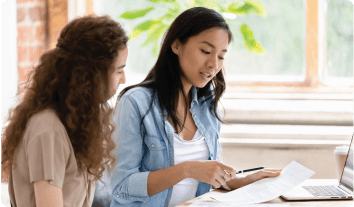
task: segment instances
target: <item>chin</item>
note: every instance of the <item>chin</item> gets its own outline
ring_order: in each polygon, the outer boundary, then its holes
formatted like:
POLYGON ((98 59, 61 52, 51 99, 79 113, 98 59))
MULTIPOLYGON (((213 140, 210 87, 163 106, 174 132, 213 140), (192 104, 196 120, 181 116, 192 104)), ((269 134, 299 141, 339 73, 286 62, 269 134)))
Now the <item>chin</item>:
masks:
POLYGON ((199 88, 204 88, 210 81, 206 82, 205 84, 205 82, 194 85, 195 86, 199 88))

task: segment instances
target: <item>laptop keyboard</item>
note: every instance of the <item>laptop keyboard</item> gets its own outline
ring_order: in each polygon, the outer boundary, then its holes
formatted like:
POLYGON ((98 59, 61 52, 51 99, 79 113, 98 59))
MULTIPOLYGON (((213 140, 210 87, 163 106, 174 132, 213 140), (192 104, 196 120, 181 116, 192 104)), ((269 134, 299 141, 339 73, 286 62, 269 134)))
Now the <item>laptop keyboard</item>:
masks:
POLYGON ((338 189, 336 186, 302 186, 302 187, 314 196, 318 197, 319 196, 346 196, 348 195, 338 189))

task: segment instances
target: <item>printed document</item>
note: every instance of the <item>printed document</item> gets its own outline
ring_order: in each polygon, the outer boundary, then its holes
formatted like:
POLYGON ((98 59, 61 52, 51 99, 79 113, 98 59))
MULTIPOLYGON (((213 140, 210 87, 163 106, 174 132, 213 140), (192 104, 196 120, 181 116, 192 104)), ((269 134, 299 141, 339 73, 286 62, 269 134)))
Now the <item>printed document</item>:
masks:
POLYGON ((221 202, 243 204, 252 204, 264 202, 274 199, 290 190, 299 185, 306 180, 316 173, 303 166, 295 161, 293 161, 284 168, 279 176, 272 178, 265 178, 243 187, 226 193, 211 196, 211 198, 221 202))
POLYGON ((193 203, 188 207, 287 207, 291 204, 290 203, 286 204, 287 203, 277 203, 279 204, 273 203, 275 204, 270 203, 254 204, 248 204, 250 205, 244 204, 224 203, 205 202, 198 202, 198 201, 193 203))

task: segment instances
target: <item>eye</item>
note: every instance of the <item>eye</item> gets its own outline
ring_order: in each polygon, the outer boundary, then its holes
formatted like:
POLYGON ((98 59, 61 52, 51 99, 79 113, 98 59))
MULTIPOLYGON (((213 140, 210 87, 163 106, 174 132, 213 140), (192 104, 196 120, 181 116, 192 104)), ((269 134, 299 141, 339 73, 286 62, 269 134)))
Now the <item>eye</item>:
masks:
POLYGON ((223 57, 219 57, 220 60, 224 60, 224 58, 223 57))
POLYGON ((124 72, 122 71, 117 71, 117 74, 122 74, 124 72))
POLYGON ((206 54, 210 54, 211 53, 206 51, 202 49, 201 50, 202 52, 206 54))

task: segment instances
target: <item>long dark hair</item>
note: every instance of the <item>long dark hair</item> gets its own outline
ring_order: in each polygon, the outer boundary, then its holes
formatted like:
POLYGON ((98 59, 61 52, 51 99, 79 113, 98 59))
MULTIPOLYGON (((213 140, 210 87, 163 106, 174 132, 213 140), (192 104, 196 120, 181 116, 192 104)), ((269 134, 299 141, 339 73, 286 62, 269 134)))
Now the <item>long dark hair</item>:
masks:
POLYGON ((106 102, 110 95, 108 91, 108 76, 113 70, 112 65, 116 58, 120 49, 125 49, 128 38, 119 23, 106 16, 97 17, 93 16, 86 16, 74 20, 64 27, 58 39, 57 48, 48 51, 41 56, 38 64, 29 75, 21 102, 9 113, 8 124, 2 135, 2 166, 6 174, 13 164, 15 150, 22 140, 28 120, 35 114, 47 108, 53 109, 65 127, 74 150, 79 169, 84 169, 96 179, 100 179, 105 168, 109 169, 116 159, 113 153, 115 146, 112 137, 114 126, 111 115, 113 110, 106 102))
MULTIPOLYGON (((184 99, 186 103, 185 114, 183 122, 178 119, 176 114, 179 96, 180 93, 184 94, 183 87, 180 77, 181 75, 181 70, 179 65, 178 56, 172 51, 171 46, 174 41, 178 39, 183 45, 187 42, 189 38, 211 28, 221 28, 227 31, 229 38, 229 43, 232 41, 233 37, 228 25, 222 16, 214 10, 201 7, 194 7, 183 12, 175 19, 165 34, 159 55, 156 63, 147 76, 144 81, 138 84, 130 86, 122 90, 117 99, 119 99, 129 90, 135 87, 146 87, 153 90, 153 97, 150 105, 150 109, 145 113, 144 118, 151 108, 154 97, 157 96, 160 107, 167 111, 167 115, 171 118, 172 124, 176 131, 180 132, 183 128, 185 121, 188 106, 184 95, 184 99)), ((211 100, 210 110, 217 119, 222 122, 220 117, 216 114, 218 102, 225 90, 225 82, 222 69, 220 70, 212 80, 206 84, 206 86, 198 90, 198 99, 201 97, 205 97, 204 101, 211 100)))

